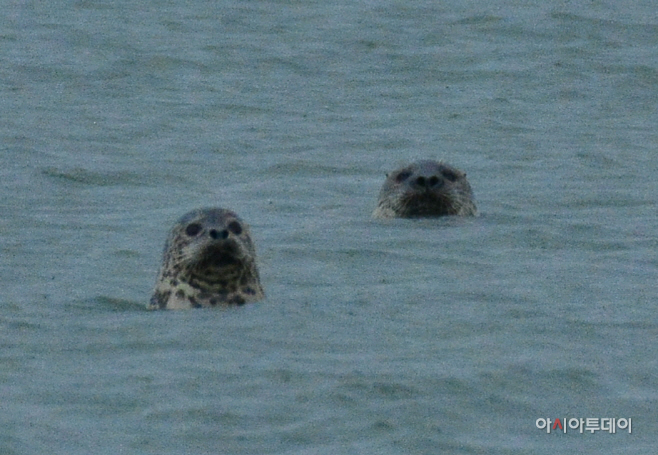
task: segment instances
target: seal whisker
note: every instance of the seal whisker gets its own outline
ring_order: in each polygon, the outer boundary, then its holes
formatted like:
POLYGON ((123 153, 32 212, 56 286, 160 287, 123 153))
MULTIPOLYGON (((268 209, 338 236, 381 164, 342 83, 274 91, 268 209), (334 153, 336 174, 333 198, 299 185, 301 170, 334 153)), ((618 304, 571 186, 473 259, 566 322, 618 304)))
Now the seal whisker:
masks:
POLYGON ((380 192, 377 206, 373 213, 374 218, 402 218, 435 217, 451 215, 468 216, 476 215, 477 211, 473 198, 473 194, 465 173, 445 163, 429 160, 423 160, 411 164, 388 174, 380 192))
POLYGON ((173 227, 165 244, 162 264, 153 294, 148 305, 148 309, 174 309, 210 307, 220 304, 240 304, 262 300, 264 296, 256 263, 256 254, 248 227, 234 212, 219 208, 197 209, 184 215, 173 227))

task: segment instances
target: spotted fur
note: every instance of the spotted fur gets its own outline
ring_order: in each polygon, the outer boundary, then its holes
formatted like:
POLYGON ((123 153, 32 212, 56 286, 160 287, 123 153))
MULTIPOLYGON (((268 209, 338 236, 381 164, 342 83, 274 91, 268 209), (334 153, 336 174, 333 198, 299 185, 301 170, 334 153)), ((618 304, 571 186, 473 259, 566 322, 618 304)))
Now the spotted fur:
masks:
POLYGON ((161 267, 153 294, 148 305, 148 309, 178 309, 212 307, 222 305, 237 305, 262 300, 264 296, 256 263, 256 254, 248 226, 234 212, 219 208, 207 208, 192 211, 183 216, 171 230, 165 245, 161 267))

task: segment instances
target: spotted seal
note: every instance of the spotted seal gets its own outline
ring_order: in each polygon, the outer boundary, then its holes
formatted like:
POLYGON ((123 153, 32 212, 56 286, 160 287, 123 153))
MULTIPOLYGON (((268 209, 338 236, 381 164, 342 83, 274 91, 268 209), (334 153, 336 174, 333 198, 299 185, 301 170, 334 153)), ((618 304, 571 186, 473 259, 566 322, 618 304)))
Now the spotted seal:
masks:
POLYGON ((148 305, 148 309, 179 309, 209 307, 225 304, 242 304, 263 299, 264 293, 260 283, 256 262, 256 255, 248 227, 234 212, 220 208, 205 208, 191 211, 180 218, 171 230, 165 245, 162 263, 153 295, 148 305))
POLYGON ((472 216, 477 212, 471 188, 465 173, 443 162, 430 160, 421 160, 413 163, 388 174, 380 192, 377 206, 373 213, 374 218, 392 218, 396 217, 405 218, 436 217, 450 215, 472 216))

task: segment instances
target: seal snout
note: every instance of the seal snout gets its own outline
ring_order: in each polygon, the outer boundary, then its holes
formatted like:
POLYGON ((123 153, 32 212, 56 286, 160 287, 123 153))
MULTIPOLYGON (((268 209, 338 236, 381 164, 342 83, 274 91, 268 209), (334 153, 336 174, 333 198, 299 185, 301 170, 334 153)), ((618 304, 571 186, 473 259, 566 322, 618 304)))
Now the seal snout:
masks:
POLYGON ((210 237, 215 240, 220 239, 224 239, 228 238, 229 234, 228 230, 224 229, 224 230, 219 231, 215 229, 211 229, 209 232, 210 237))
POLYGON ((244 251, 240 245, 232 240, 229 240, 225 242, 213 243, 205 247, 196 266, 200 270, 205 270, 215 268, 221 268, 240 264, 244 255, 244 251))
POLYGON ((437 175, 432 175, 428 177, 422 176, 418 176, 415 180, 414 185, 420 188, 427 189, 439 188, 444 185, 443 179, 438 177, 437 175))

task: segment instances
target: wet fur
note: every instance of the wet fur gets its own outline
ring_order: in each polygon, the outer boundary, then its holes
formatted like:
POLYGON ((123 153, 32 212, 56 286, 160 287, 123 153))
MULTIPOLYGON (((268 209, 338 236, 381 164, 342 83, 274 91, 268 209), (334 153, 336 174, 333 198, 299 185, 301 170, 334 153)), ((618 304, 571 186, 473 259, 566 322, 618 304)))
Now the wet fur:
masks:
POLYGON ((475 205, 471 188, 465 173, 442 162, 422 160, 401 168, 389 174, 380 191, 377 208, 373 211, 373 218, 407 218, 436 217, 452 215, 465 216, 471 216, 476 215, 477 209, 475 205))
POLYGON ((148 309, 178 309, 208 307, 231 304, 241 304, 262 300, 264 296, 258 273, 255 250, 250 235, 248 226, 233 212, 223 209, 211 208, 192 211, 182 217, 171 230, 164 249, 162 264, 153 294, 148 305, 148 309))

